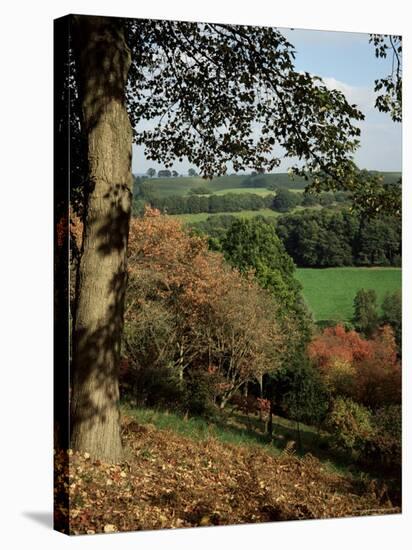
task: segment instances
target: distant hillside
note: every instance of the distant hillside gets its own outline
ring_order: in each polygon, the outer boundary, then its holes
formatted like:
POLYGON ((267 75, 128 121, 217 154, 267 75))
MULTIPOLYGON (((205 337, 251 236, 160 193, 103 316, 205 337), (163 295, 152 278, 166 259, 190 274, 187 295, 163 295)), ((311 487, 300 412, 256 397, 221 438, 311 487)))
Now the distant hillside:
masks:
MULTIPOLYGON (((202 187, 208 189, 210 193, 219 192, 225 190, 246 188, 253 189, 266 188, 272 185, 282 188, 302 190, 306 187, 307 183, 304 178, 298 177, 291 178, 288 173, 272 173, 270 174, 248 175, 233 175, 217 177, 210 180, 206 180, 200 177, 190 177, 148 178, 149 177, 140 178, 140 181, 144 181, 145 185, 147 191, 152 192, 159 196, 169 196, 173 195, 182 196, 188 195, 191 189, 202 187)), ((390 183, 395 183, 401 176, 401 172, 382 172, 385 182, 390 183)))

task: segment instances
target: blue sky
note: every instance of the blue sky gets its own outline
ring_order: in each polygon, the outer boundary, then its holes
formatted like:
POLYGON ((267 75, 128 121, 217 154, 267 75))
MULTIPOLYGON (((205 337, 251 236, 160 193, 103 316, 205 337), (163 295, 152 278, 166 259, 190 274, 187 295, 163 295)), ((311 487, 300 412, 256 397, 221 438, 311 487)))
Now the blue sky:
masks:
MULTIPOLYGON (((361 145, 355 155, 355 161, 360 168, 373 169, 384 171, 401 171, 402 133, 401 124, 392 122, 390 116, 379 112, 374 108, 375 96, 373 91, 374 80, 389 74, 391 67, 391 59, 377 59, 374 54, 374 48, 369 42, 369 35, 365 33, 337 32, 292 29, 280 29, 294 46, 296 51, 295 68, 300 71, 307 71, 322 78, 328 87, 338 89, 344 93, 350 103, 357 104, 365 116, 365 120, 359 124, 361 129, 361 145)), ((157 170, 164 166, 144 158, 144 148, 133 146, 133 173, 142 173, 152 166, 157 170)), ((186 159, 181 163, 176 163, 173 168, 180 173, 186 173, 191 164, 186 159)), ((285 171, 293 162, 283 161, 277 171, 285 171)))

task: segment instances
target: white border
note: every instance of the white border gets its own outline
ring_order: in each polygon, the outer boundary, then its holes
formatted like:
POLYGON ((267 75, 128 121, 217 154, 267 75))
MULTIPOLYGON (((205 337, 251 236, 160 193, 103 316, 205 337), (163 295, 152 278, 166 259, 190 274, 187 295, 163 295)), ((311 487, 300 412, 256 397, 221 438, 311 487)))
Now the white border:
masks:
MULTIPOLYGON (((52 462, 51 458, 52 416, 52 157, 52 19, 68 13, 79 13, 194 20, 208 20, 236 23, 347 31, 397 33, 404 35, 406 66, 404 88, 405 96, 410 88, 410 21, 404 1, 385 2, 376 0, 335 2, 318 0, 286 2, 257 0, 240 4, 239 0, 211 0, 207 2, 152 0, 146 3, 117 0, 47 1, 40 2, 13 1, 2 6, 1 31, 1 118, 2 145, 0 213, 2 251, 1 276, 1 399, 1 492, 0 505, 1 539, 4 548, 37 547, 43 550, 72 547, 81 548, 162 548, 173 549, 222 547, 249 548, 259 546, 286 548, 346 549, 367 547, 375 549, 406 548, 409 507, 406 499, 403 515, 354 519, 313 521, 220 528, 209 528, 71 538, 53 532, 26 514, 51 512, 52 462)), ((411 280, 409 246, 411 184, 408 180, 410 173, 410 106, 405 106, 404 142, 405 227, 404 232, 404 282, 411 280)), ((407 335, 409 326, 410 290, 404 285, 405 332, 404 371, 408 370, 411 351, 407 335)), ((410 407, 406 407, 408 415, 406 424, 410 424, 410 407)))

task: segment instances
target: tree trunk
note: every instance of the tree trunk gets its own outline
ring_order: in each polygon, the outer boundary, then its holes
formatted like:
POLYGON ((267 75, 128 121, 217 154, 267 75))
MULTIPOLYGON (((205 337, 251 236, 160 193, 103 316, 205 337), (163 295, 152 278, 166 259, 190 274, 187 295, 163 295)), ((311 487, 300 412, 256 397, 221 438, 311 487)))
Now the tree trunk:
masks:
POLYGON ((273 435, 273 399, 271 399, 270 402, 269 419, 268 417, 267 430, 268 434, 272 441, 273 435))
POLYGON ((263 375, 259 375, 257 378, 257 379, 259 386, 259 397, 262 398, 263 398, 263 375))
POLYGON ((132 130, 125 106, 125 89, 130 62, 130 52, 126 44, 121 23, 115 18, 84 16, 74 16, 73 21, 73 45, 77 62, 79 90, 82 105, 83 127, 88 143, 88 197, 85 211, 82 252, 77 280, 75 316, 73 343, 71 422, 71 445, 74 450, 87 451, 94 457, 113 462, 121 460, 122 456, 118 403, 119 396, 118 369, 123 321, 124 302, 127 278, 126 259, 132 192, 131 159, 132 130))

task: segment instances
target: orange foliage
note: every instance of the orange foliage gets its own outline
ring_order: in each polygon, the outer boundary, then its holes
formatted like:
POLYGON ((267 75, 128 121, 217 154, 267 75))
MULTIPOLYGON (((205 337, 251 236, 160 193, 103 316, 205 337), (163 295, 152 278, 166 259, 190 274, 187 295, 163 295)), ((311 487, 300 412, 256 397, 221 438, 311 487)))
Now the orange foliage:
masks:
POLYGON ((205 238, 187 234, 183 229, 181 222, 162 215, 155 209, 146 209, 145 217, 132 220, 129 237, 129 270, 132 274, 137 270, 141 272, 146 268, 157 272, 159 280, 158 291, 160 296, 178 292, 180 305, 187 305, 186 314, 191 315, 200 315, 202 305, 210 305, 212 300, 224 295, 233 287, 240 287, 242 283, 241 275, 237 272, 225 269, 222 256, 209 252, 205 238))
POLYGON ((358 399, 367 405, 376 408, 387 404, 400 403, 401 399, 401 367, 400 363, 397 359, 397 347, 393 331, 390 326, 385 325, 377 332, 372 341, 373 355, 358 366, 356 373, 356 387, 358 399))
POLYGON ((277 303, 250 277, 245 277, 227 265, 221 254, 209 251, 205 238, 189 234, 178 220, 162 215, 152 209, 147 209, 144 218, 132 219, 129 238, 129 271, 128 306, 126 312, 126 322, 138 322, 145 302, 149 309, 156 303, 161 303, 180 320, 176 322, 175 344, 190 357, 186 364, 196 365, 224 378, 222 385, 217 388, 224 402, 241 383, 276 367, 285 344, 285 337, 276 320, 277 303))
POLYGON ((312 341, 308 347, 308 353, 310 358, 321 368, 328 367, 336 361, 352 363, 361 361, 371 356, 372 352, 371 343, 363 339, 356 331, 346 331, 342 325, 338 325, 324 329, 323 333, 312 341))
POLYGON ((77 248, 80 249, 82 241, 83 233, 83 223, 77 215, 70 211, 70 230, 71 238, 77 248))
POLYGON ((83 224, 79 217, 75 214, 73 212, 70 208, 67 214, 63 215, 59 220, 56 225, 56 242, 58 247, 60 248, 63 246, 65 238, 68 236, 69 226, 70 223, 70 237, 78 249, 81 245, 82 236, 83 232, 83 224))
POLYGON ((335 393, 344 393, 365 404, 374 407, 400 400, 401 378, 400 362, 397 360, 396 343, 391 327, 385 326, 378 330, 372 339, 368 340, 364 339, 356 331, 346 331, 342 325, 327 328, 308 346, 308 354, 320 370, 325 380, 335 393))

